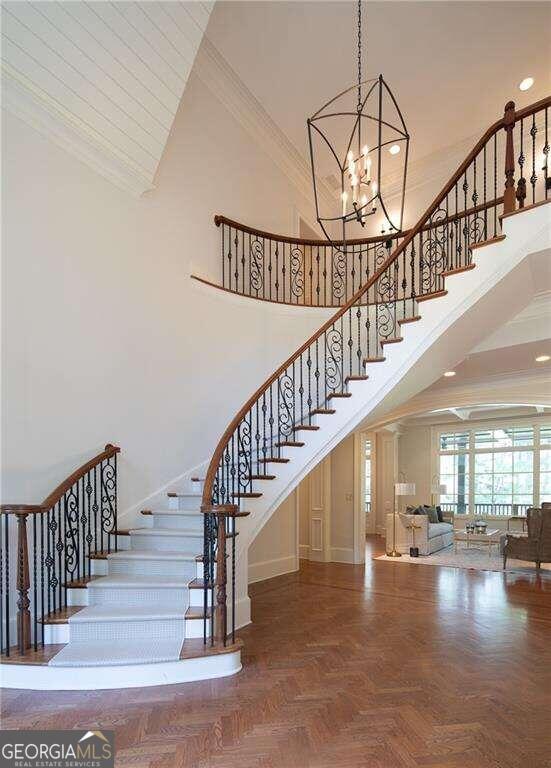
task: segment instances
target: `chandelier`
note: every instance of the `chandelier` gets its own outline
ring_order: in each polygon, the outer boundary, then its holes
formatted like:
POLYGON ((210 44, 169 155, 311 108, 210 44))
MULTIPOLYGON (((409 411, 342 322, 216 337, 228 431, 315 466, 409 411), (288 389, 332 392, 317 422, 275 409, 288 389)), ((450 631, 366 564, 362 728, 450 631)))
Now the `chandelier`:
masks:
POLYGON ((398 104, 382 75, 374 79, 362 81, 362 3, 358 0, 357 19, 357 83, 330 100, 307 121, 315 203, 317 220, 328 240, 339 250, 345 250, 350 231, 366 235, 361 229, 369 225, 369 234, 392 233, 402 231, 407 164, 410 138, 398 104), (321 178, 340 195, 322 195, 319 189, 321 178))

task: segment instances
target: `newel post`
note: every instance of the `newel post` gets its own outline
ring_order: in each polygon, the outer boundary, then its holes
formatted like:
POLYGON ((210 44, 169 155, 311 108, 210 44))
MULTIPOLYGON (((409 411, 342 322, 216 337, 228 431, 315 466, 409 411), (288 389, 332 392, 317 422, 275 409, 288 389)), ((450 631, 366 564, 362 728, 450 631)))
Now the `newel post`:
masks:
POLYGON ((514 178, 515 168, 515 164, 513 138, 513 134, 515 123, 515 105, 513 101, 509 101, 505 106, 503 122, 506 133, 505 166, 504 213, 509 213, 515 211, 515 182, 514 178))
POLYGON ((31 645, 31 630, 30 601, 28 595, 28 591, 30 587, 29 566, 27 535, 27 512, 16 512, 17 526, 17 565, 16 586, 18 593, 17 632, 19 653, 24 654, 31 645))

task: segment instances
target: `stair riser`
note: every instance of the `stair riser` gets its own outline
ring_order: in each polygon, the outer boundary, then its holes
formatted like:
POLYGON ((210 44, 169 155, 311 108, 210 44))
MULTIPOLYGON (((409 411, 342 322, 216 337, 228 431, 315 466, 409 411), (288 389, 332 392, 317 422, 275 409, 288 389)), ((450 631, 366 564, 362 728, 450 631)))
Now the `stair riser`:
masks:
POLYGON ((202 533, 203 529, 203 515, 189 516, 182 516, 155 514, 153 517, 153 530, 158 529, 183 529, 196 531, 202 533))
MULTIPOLYGON (((189 592, 190 607, 197 607, 201 608, 204 607, 204 603, 203 596, 204 594, 202 589, 190 589, 189 592)), ((212 597, 210 589, 207 595, 207 606, 211 607, 212 603, 212 597)))
MULTIPOLYGON (((190 639, 203 638, 204 625, 202 617, 199 619, 186 619, 185 624, 185 638, 190 639)), ((207 619, 206 626, 206 631, 207 637, 210 637, 210 619, 207 619)))
POLYGON ((168 497, 168 508, 172 510, 183 510, 200 512, 201 502, 201 496, 192 494, 178 497, 168 497))
POLYGON ((165 551, 188 553, 201 553, 203 545, 203 538, 202 534, 197 536, 182 536, 176 535, 172 536, 160 535, 155 535, 153 528, 151 534, 131 536, 132 544, 132 549, 142 550, 146 549, 150 550, 165 551))
POLYGON ((152 560, 145 559, 141 560, 113 560, 108 562, 108 575, 135 575, 154 576, 165 575, 169 577, 177 576, 190 581, 196 574, 196 566, 194 562, 188 561, 178 561, 152 560))
POLYGON ((147 603, 154 604, 168 604, 180 609, 184 609, 188 602, 188 591, 187 587, 182 589, 136 588, 103 588, 97 589, 89 588, 88 605, 103 604, 118 604, 122 606, 142 606, 147 603))
POLYGON ((183 619, 138 621, 105 621, 83 622, 69 622, 71 641, 90 640, 111 640, 115 641, 128 640, 134 640, 141 637, 151 640, 181 639, 183 642, 185 631, 185 623, 183 619))

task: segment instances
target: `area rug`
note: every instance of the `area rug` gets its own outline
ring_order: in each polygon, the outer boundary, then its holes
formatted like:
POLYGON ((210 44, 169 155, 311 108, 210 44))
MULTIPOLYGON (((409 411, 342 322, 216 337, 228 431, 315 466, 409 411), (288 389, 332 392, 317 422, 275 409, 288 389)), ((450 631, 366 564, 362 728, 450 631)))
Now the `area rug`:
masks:
MULTIPOLYGON (((452 544, 451 546, 427 556, 413 558, 405 554, 400 558, 392 558, 385 555, 378 556, 373 559, 397 563, 409 563, 419 565, 444 566, 467 569, 503 572, 503 558, 497 551, 493 551, 490 558, 486 547, 478 549, 474 547, 466 548, 459 548, 456 555, 452 544)), ((520 560, 508 559, 506 572, 519 572, 533 574, 537 573, 535 565, 520 560)), ((540 570, 546 577, 551 575, 551 564, 542 564, 540 570)))

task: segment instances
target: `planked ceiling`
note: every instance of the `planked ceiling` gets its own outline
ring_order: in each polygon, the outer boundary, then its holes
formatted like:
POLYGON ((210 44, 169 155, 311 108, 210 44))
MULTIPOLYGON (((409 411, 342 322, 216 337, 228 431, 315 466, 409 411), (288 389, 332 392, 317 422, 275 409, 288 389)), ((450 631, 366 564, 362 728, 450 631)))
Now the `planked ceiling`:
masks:
POLYGON ((2 65, 4 105, 51 136, 121 186, 139 194, 153 187, 154 176, 170 132, 173 121, 214 3, 204 2, 2 2, 2 65))

